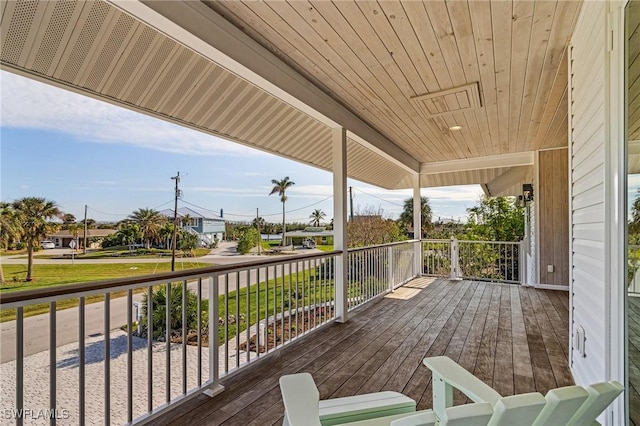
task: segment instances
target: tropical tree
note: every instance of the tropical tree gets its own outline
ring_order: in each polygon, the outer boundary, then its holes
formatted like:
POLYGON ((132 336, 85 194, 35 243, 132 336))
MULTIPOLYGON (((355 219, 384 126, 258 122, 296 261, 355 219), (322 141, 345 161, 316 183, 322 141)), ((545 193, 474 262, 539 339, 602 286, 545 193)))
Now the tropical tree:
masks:
MULTIPOLYGON (((421 196, 421 223, 422 235, 433 229, 432 218, 432 211, 429 203, 429 199, 425 196, 421 196)), ((413 227, 413 198, 408 198, 404 200, 403 211, 400 215, 399 222, 406 228, 413 227)))
POLYGON ((267 225, 265 220, 261 217, 256 217, 258 218, 253 219, 252 224, 253 227, 260 230, 262 232, 264 232, 266 229, 267 225))
POLYGON ((481 201, 479 205, 468 209, 469 217, 468 221, 465 227, 465 238, 476 240, 493 241, 520 241, 524 236, 524 209, 517 204, 515 198, 511 197, 484 197, 481 201))
MULTIPOLYGON (((87 224, 87 228, 90 229, 95 229, 97 226, 97 224, 95 220, 91 218, 89 218, 86 220, 87 224)), ((84 219, 78 222, 80 223, 84 228, 84 219)), ((107 228, 111 228, 113 225, 108 223, 107 228)))
POLYGON ((193 218, 188 214, 184 214, 180 219, 180 222, 182 226, 190 226, 193 218))
MULTIPOLYGON (((19 227, 16 219, 16 215, 10 203, 0 202, 0 247, 6 249, 12 244, 18 234, 19 227)), ((1 261, 0 264, 0 282, 4 282, 4 276, 1 261)))
POLYGON ((18 234, 19 224, 17 221, 16 213, 11 204, 6 202, 0 202, 0 248, 8 249, 15 240, 18 234))
POLYGON ((326 214, 320 209, 315 209, 309 217, 311 219, 310 224, 317 227, 320 226, 321 221, 326 217, 326 214))
POLYGON ((76 245, 79 234, 80 230, 82 230, 83 226, 77 223, 69 223, 65 225, 67 226, 66 227, 73 239, 76 240, 76 245))
POLYGON ((73 214, 69 213, 64 213, 61 218, 63 222, 63 229, 66 225, 73 224, 76 222, 76 218, 73 214))
POLYGON ((150 248, 151 243, 159 241, 160 235, 160 231, 167 219, 154 209, 148 208, 142 208, 133 212, 128 218, 138 225, 143 236, 146 249, 150 248))
POLYGON ((287 189, 295 184, 295 182, 291 181, 288 176, 280 180, 272 179, 272 184, 274 185, 269 195, 276 193, 280 194, 280 199, 282 203, 282 213, 283 217, 282 224, 282 237, 281 244, 283 247, 286 243, 286 233, 285 210, 285 203, 287 199, 286 192, 287 189))
POLYGON ((40 240, 53 233, 57 230, 58 226, 49 220, 61 217, 61 212, 55 202, 37 197, 26 197, 14 202, 12 206, 16 214, 17 221, 20 225, 18 232, 19 237, 22 242, 26 244, 28 255, 28 261, 26 281, 32 281, 33 251, 38 245, 40 240))

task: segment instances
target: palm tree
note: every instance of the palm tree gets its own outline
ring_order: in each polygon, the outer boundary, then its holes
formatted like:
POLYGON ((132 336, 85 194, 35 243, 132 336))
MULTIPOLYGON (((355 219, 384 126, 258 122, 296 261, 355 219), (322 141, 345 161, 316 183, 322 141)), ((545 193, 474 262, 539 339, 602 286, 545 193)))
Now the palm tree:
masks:
POLYGON ((135 243, 142 238, 142 233, 138 225, 134 223, 128 223, 130 224, 123 225, 118 232, 120 236, 120 245, 126 245, 131 246, 135 243))
POLYGON ((128 218, 138 225, 142 234, 147 249, 150 248, 152 242, 158 242, 160 235, 160 230, 167 219, 154 209, 146 208, 142 208, 133 212, 128 218))
POLYGON ((285 203, 287 199, 285 192, 287 188, 292 186, 296 183, 289 180, 288 176, 281 180, 272 179, 272 184, 274 185, 269 195, 276 193, 280 194, 280 199, 282 203, 283 208, 282 213, 283 213, 282 230, 282 235, 281 246, 284 246, 286 243, 286 235, 285 212, 285 203))
POLYGON ((258 217, 252 220, 252 226, 258 229, 262 232, 266 231, 266 222, 263 217, 258 217))
POLYGON ((36 197, 26 197, 16 201, 12 205, 17 217, 18 223, 21 225, 18 233, 20 240, 26 244, 28 255, 28 264, 26 281, 32 281, 33 254, 34 248, 38 245, 40 240, 56 231, 57 225, 50 222, 51 219, 61 217, 61 212, 55 202, 36 197))
POLYGON ((80 230, 83 229, 83 226, 77 223, 67 223, 66 226, 68 231, 72 237, 76 242, 76 246, 78 243, 77 241, 80 230))
MULTIPOLYGON (((18 233, 19 225, 16 219, 16 214, 10 203, 0 202, 0 248, 8 249, 15 239, 18 233)), ((0 264, 0 282, 5 282, 1 261, 0 264)))
MULTIPOLYGON (((423 233, 432 229, 433 226, 432 221, 432 213, 431 208, 429 204, 429 199, 425 196, 421 196, 421 227, 423 233)), ((400 222, 407 227, 413 227, 413 198, 408 198, 404 200, 403 211, 400 216, 400 222)))
POLYGON ((319 227, 321 222, 326 216, 326 214, 320 209, 315 209, 311 215, 308 217, 312 219, 310 222, 313 226, 318 227, 319 227))
POLYGON ((180 218, 180 222, 183 227, 186 226, 191 226, 192 219, 194 219, 188 214, 186 214, 181 217, 180 218))

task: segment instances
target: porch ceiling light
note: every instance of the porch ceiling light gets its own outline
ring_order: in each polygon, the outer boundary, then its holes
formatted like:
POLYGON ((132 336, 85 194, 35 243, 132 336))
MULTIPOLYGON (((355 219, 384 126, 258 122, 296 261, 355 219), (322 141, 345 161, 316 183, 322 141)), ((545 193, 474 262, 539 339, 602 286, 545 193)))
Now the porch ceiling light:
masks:
POLYGON ((449 130, 454 131, 461 130, 462 128, 462 126, 458 125, 454 125, 449 127, 449 130))

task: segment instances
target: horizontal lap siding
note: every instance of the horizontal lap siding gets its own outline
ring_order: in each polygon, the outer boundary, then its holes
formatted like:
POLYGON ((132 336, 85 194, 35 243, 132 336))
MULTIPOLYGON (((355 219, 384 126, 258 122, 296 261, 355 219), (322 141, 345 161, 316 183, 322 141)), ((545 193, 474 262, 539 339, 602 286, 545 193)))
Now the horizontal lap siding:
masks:
POLYGON ((572 168, 570 180, 572 188, 571 208, 572 237, 571 241, 573 300, 573 331, 578 324, 586 330, 586 357, 581 357, 577 352, 573 353, 573 373, 577 383, 583 384, 601 381, 605 376, 606 327, 605 284, 605 182, 605 75, 604 71, 605 55, 605 2, 585 2, 572 41, 573 46, 571 92, 572 130, 570 151, 572 168))

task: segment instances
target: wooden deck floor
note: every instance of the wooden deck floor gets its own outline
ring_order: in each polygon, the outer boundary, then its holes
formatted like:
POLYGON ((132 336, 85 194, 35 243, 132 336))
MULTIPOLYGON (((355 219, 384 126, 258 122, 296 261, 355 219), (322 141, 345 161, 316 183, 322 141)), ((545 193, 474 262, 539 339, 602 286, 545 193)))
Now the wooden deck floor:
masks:
POLYGON ((305 371, 312 374, 319 388, 322 399, 387 390, 399 391, 417 400, 419 409, 431 408, 431 373, 421 364, 425 356, 448 355, 504 395, 538 390, 543 393, 552 388, 573 384, 568 365, 568 292, 537 290, 514 285, 418 278, 394 293, 358 310, 346 324, 332 324, 298 341, 223 381, 226 391, 214 398, 200 396, 177 408, 162 418, 163 424, 218 425, 262 425, 281 424, 283 411, 278 382, 281 375, 305 371))

